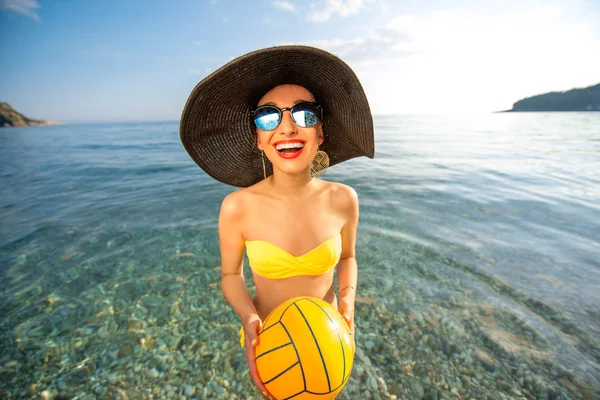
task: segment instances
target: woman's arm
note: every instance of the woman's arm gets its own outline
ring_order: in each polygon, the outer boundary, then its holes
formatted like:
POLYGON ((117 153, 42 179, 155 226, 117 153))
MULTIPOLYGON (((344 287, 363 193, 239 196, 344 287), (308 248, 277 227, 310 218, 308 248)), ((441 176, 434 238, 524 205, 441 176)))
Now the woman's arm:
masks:
POLYGON ((218 228, 219 232, 221 259, 221 279, 222 291, 230 304, 244 323, 253 314, 258 315, 247 289, 243 273, 244 238, 242 232, 244 217, 243 196, 238 192, 233 192, 225 197, 222 203, 220 212, 218 228))
POLYGON ((266 388, 260 379, 256 366, 255 355, 255 347, 258 343, 258 336, 262 323, 248 291, 243 274, 243 265, 244 243, 243 233, 244 215, 244 200, 242 192, 233 192, 225 197, 222 203, 219 219, 219 235, 222 266, 221 267, 221 284, 223 293, 242 321, 245 339, 245 354, 251 378, 255 384, 264 395, 270 398, 266 388))
POLYGON ((358 271, 355 256, 356 233, 358 224, 359 214, 359 210, 358 197, 356 193, 351 187, 343 185, 341 192, 345 195, 341 196, 342 202, 342 207, 345 223, 342 229, 342 251, 337 268, 338 286, 338 307, 342 315, 348 323, 352 331, 354 331, 354 307, 356 292, 358 271))

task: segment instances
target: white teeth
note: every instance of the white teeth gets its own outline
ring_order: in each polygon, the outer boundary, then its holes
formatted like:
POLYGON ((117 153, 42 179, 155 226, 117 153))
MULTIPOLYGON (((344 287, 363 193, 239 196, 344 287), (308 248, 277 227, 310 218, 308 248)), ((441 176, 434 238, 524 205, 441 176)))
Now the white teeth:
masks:
POLYGON ((299 142, 295 142, 293 143, 284 143, 276 145, 276 149, 279 151, 283 149, 292 148, 303 148, 304 146, 304 144, 299 142))

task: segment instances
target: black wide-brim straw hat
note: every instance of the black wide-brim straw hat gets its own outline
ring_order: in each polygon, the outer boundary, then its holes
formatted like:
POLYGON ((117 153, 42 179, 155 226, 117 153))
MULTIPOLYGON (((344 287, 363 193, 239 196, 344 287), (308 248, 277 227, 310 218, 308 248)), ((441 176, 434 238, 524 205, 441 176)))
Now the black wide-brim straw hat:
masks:
MULTIPOLYGON (((210 176, 217 180, 233 186, 248 187, 258 182, 264 178, 260 151, 255 144, 253 123, 249 114, 256 106, 261 97, 274 87, 283 84, 294 84, 307 88, 323 108, 323 122, 324 142, 319 148, 328 154, 331 166, 358 156, 374 157, 374 137, 373 120, 367 98, 357 76, 348 65, 335 55, 318 48, 294 45, 274 47, 258 50, 236 58, 211 74, 196 85, 186 103, 180 120, 180 137, 184 147, 196 164, 210 176)), ((272 174, 272 165, 265 156, 267 175, 272 174)))

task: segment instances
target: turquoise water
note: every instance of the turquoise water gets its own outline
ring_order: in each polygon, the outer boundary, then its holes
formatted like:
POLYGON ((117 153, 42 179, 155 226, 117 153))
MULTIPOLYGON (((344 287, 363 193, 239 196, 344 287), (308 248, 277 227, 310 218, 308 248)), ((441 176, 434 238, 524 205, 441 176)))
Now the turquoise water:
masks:
MULTIPOLYGON (((356 322, 359 352, 344 398, 590 398, 600 394, 600 113, 526 113, 464 116, 376 116, 376 159, 355 159, 331 168, 323 178, 352 185, 360 196, 361 214, 357 243, 359 285, 356 322)), ((45 395, 84 398, 255 398, 237 342, 237 317, 224 299, 219 288, 217 220, 221 199, 234 188, 212 181, 189 159, 178 139, 178 122, 83 124, 0 129, 1 184, 0 211, 0 396, 17 399, 45 395)))

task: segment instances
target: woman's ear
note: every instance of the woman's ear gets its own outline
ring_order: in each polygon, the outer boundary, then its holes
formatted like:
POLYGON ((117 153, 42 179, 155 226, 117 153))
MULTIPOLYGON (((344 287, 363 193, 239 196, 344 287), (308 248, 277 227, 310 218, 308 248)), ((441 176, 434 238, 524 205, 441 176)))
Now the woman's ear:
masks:
POLYGON ((261 142, 260 137, 258 134, 258 133, 255 129, 253 130, 254 136, 254 143, 256 147, 260 150, 264 150, 261 142))
POLYGON ((318 144, 321 145, 324 141, 324 134, 322 129, 322 125, 321 127, 320 125, 317 131, 318 137, 318 144))

